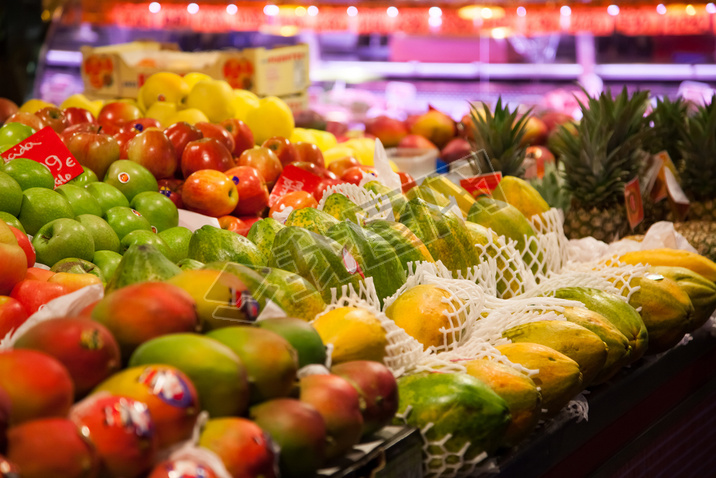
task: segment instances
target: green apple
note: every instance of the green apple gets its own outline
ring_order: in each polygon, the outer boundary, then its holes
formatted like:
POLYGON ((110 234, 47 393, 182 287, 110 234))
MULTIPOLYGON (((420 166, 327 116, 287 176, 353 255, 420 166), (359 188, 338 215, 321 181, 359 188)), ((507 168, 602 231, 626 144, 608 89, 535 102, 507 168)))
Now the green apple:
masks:
POLYGON ((100 250, 95 252, 93 263, 100 268, 106 281, 110 281, 114 273, 122 259, 122 255, 116 252, 107 250, 100 250))
POLYGON ((22 232, 25 233, 24 228, 16 216, 15 216, 3 211, 0 211, 0 220, 4 221, 7 224, 17 228, 22 232))
POLYGON ((12 147, 35 133, 33 128, 22 123, 14 122, 10 122, 0 128, 0 145, 8 145, 12 147))
POLYGON ((192 236, 192 231, 182 226, 178 226, 167 229, 158 233, 158 236, 162 238, 169 248, 170 252, 169 259, 176 263, 188 257, 189 242, 192 236))
POLYGON ((158 182, 152 173, 145 167, 135 162, 128 160, 119 160, 114 162, 110 165, 104 178, 104 182, 113 186, 120 190, 130 202, 138 193, 148 191, 158 192, 158 182))
POLYGON ((156 230, 155 232, 160 232, 178 226, 178 210, 173 201, 166 196, 158 192, 150 191, 146 191, 138 194, 131 201, 130 206, 142 214, 156 230))
POLYGON ((20 213, 18 217, 28 235, 35 235, 43 226, 56 219, 63 218, 73 219, 75 216, 69 203, 62 195, 51 189, 37 187, 28 189, 23 192, 23 200, 20 213))
POLYGON ((111 208, 120 206, 129 207, 129 202, 122 192, 110 185, 102 182, 91 182, 84 186, 94 197, 100 205, 104 215, 111 208))
POLYGON ((151 232, 151 226, 146 218, 132 208, 119 206, 112 208, 106 212, 104 218, 110 226, 117 234, 121 241, 127 234, 135 230, 145 230, 151 232))
POLYGON ((95 250, 106 250, 113 251, 118 253, 120 249, 120 241, 118 235, 107 222, 101 217, 95 215, 87 214, 77 216, 75 219, 83 225, 91 234, 94 240, 95 250))
POLYGON ((0 211, 6 212, 14 216, 19 214, 22 202, 22 189, 15 179, 6 173, 0 171, 0 211))
POLYGON ((84 186, 89 183, 99 181, 94 171, 88 168, 83 168, 83 173, 67 182, 73 184, 80 186, 84 186))
POLYGON ((74 219, 60 218, 46 224, 34 235, 32 243, 37 255, 37 261, 51 267, 60 260, 71 257, 80 259, 91 260, 94 255, 94 242, 90 233, 84 226, 74 219))
POLYGON ((135 230, 122 237, 120 249, 123 254, 131 245, 151 245, 153 246, 166 257, 171 260, 171 250, 168 245, 164 242, 162 238, 152 231, 142 230, 135 230))
POLYGON ((55 185, 55 179, 47 166, 36 161, 25 158, 17 158, 5 164, 2 170, 14 179, 20 186, 24 190, 35 187, 54 189, 55 185))
POLYGON ((90 214, 98 216, 102 215, 103 211, 97 199, 87 190, 80 186, 72 184, 65 184, 54 189, 56 191, 65 197, 70 204, 75 215, 77 216, 85 214, 90 214))
POLYGON ((69 258, 61 259, 51 267, 51 271, 56 273, 61 272, 81 274, 86 273, 92 274, 100 278, 104 282, 105 279, 100 268, 92 262, 78 258, 73 257, 69 258))

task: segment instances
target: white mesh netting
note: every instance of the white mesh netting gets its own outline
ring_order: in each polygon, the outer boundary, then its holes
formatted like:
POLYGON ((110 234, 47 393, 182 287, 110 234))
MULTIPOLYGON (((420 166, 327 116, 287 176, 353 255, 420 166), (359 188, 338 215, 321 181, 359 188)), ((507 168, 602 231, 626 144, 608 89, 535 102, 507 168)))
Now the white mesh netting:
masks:
POLYGON ((322 313, 317 315, 316 318, 323 316, 329 311, 342 307, 358 307, 370 311, 380 322, 386 333, 387 346, 384 363, 393 373, 397 377, 401 375, 407 370, 413 369, 421 360, 424 354, 423 346, 386 316, 380 307, 380 302, 376 293, 372 278, 369 277, 359 283, 359 290, 355 290, 351 284, 343 285, 340 291, 332 289, 332 298, 331 302, 322 313))
POLYGON ((336 193, 342 194, 355 204, 365 211, 367 220, 372 219, 383 219, 394 220, 392 205, 387 197, 378 195, 372 191, 356 185, 347 183, 330 186, 326 189, 318 205, 318 210, 323 210, 327 199, 331 194, 336 193))
POLYGON ((484 272, 494 270, 494 275, 490 277, 481 277, 481 283, 478 279, 478 284, 485 286, 486 292, 490 291, 492 295, 496 295, 501 298, 510 298, 521 294, 536 285, 535 277, 523 260, 520 252, 516 249, 514 241, 508 239, 504 236, 494 235, 488 235, 484 244, 475 244, 481 259, 490 266, 484 268, 484 272))
POLYGON ((582 280, 581 284, 574 283, 575 286, 601 288, 598 286, 588 284, 593 283, 599 283, 600 279, 609 283, 609 286, 603 285, 601 290, 607 290, 616 293, 628 301, 631 297, 639 288, 634 279, 638 278, 644 275, 648 269, 648 266, 642 265, 629 265, 620 261, 615 257, 598 261, 585 263, 569 262, 566 267, 563 275, 570 276, 569 272, 582 272, 580 276, 582 280))

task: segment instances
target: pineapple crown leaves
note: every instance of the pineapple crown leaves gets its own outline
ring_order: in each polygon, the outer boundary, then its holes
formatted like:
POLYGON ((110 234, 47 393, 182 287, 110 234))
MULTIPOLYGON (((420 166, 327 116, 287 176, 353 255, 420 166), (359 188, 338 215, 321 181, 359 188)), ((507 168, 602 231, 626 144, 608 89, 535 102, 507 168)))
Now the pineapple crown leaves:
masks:
POLYGON ((625 88, 616 98, 608 91, 595 98, 590 98, 586 105, 580 102, 583 116, 576 130, 561 126, 551 144, 564 164, 565 188, 572 196, 574 201, 581 205, 593 205, 599 207, 607 207, 622 201, 626 182, 637 176, 641 168, 643 153, 641 146, 651 133, 645 115, 649 92, 639 92, 630 96, 625 88))
POLYGON ((680 174, 684 188, 694 198, 698 200, 716 198, 716 96, 714 96, 709 104, 698 107, 695 114, 687 119, 685 133, 679 143, 679 148, 682 158, 679 164, 680 174))
POLYGON ((482 112, 475 104, 471 104, 472 134, 470 141, 473 150, 478 152, 483 150, 489 162, 489 169, 502 172, 503 176, 523 176, 524 172, 523 165, 526 147, 521 143, 525 133, 525 128, 532 109, 528 110, 525 114, 520 117, 516 108, 510 112, 508 105, 503 105, 501 96, 499 97, 493 112, 487 104, 482 104, 482 112))
POLYGON ((678 145, 685 133, 688 111, 688 102, 680 97, 672 102, 667 96, 662 99, 657 99, 656 104, 648 119, 653 123, 654 133, 650 146, 650 152, 655 154, 666 149, 673 161, 678 162, 681 156, 678 145))

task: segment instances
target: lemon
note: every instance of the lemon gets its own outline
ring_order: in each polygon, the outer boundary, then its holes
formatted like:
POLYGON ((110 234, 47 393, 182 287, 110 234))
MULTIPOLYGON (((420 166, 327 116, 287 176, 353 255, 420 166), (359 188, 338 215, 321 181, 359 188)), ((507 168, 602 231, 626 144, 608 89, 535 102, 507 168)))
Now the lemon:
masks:
POLYGON ((249 112, 259 107, 260 99, 253 93, 247 90, 234 89, 234 97, 232 101, 232 105, 234 108, 234 117, 245 122, 249 112))
POLYGON ((144 106, 148 111, 156 101, 164 101, 179 104, 189 94, 190 88, 182 77, 175 73, 169 72, 159 72, 150 76, 140 88, 138 94, 138 102, 144 106))
POLYGON ((186 98, 185 104, 187 108, 195 108, 200 110, 208 117, 211 122, 217 123, 234 116, 234 109, 233 105, 234 93, 232 88, 226 81, 220 80, 203 80, 196 83, 191 90, 186 98))
POLYGON ((201 111, 195 108, 188 108, 183 110, 178 111, 167 119, 167 123, 172 124, 184 121, 188 123, 193 125, 199 122, 209 122, 209 118, 201 111))
POLYGON ((29 100, 22 104, 18 110, 20 112, 26 112, 34 114, 36 112, 46 107, 51 107, 56 106, 53 104, 40 99, 33 98, 29 100))
POLYGON ((176 103, 163 101, 156 101, 152 106, 147 109, 145 113, 145 117, 158 120, 163 128, 166 128, 172 124, 171 120, 177 112, 178 108, 176 103))
POLYGON ((104 103, 102 100, 96 100, 92 101, 87 98, 84 94, 79 93, 70 96, 63 101, 60 106, 60 109, 64 109, 70 107, 77 107, 85 109, 97 117, 104 103))
POLYGON ((200 81, 212 80, 213 78, 206 74, 198 72, 190 72, 183 77, 184 82, 188 85, 190 91, 194 85, 200 81))
POLYGON ((348 156, 353 157, 355 153, 353 149, 347 146, 343 142, 323 152, 323 154, 326 165, 330 164, 330 163, 348 156))
POLYGON ((278 136, 286 138, 290 138, 295 126, 293 114, 287 104, 279 98, 274 96, 270 96, 260 100, 258 108, 254 109, 249 112, 245 121, 253 132, 255 143, 261 145, 265 140, 274 136, 278 136))
POLYGON ((324 343, 333 345, 332 362, 334 364, 357 360, 368 360, 382 362, 386 355, 387 337, 379 319, 370 311, 356 307, 342 307, 330 311, 317 318, 312 324, 324 343))
POLYGON ((312 130, 315 139, 315 143, 319 148, 323 152, 328 150, 338 144, 336 137, 331 133, 326 131, 320 130, 312 130))
POLYGON ((354 152, 354 157, 362 164, 372 166, 374 162, 375 140, 368 138, 354 138, 342 143, 345 146, 351 148, 354 152))
POLYGON ((459 334, 445 333, 446 330, 459 328, 466 320, 463 312, 456 316, 454 312, 460 308, 460 302, 452 296, 450 292, 435 285, 428 284, 414 286, 402 293, 386 310, 385 314, 410 335, 423 344, 424 348, 447 346, 454 342, 456 337, 459 338, 459 334))
POLYGON ((294 143, 301 142, 305 142, 316 143, 315 139, 314 130, 310 129, 295 127, 290 138, 288 138, 290 142, 294 143))

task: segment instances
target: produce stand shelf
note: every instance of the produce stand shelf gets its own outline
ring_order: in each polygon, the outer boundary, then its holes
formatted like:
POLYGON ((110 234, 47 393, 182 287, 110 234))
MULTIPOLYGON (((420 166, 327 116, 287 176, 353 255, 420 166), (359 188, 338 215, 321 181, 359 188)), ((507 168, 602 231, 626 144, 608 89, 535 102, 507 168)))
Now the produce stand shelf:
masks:
MULTIPOLYGON (((658 356, 648 357, 622 372, 608 384, 595 388, 587 396, 589 407, 589 421, 556 420, 537 430, 531 438, 498 459, 499 477, 516 478, 542 477, 549 478, 576 477, 640 477, 713 476, 716 469, 716 356, 716 339, 707 327, 693 333, 693 340, 658 356)), ((496 474, 481 474, 486 477, 496 474)))

